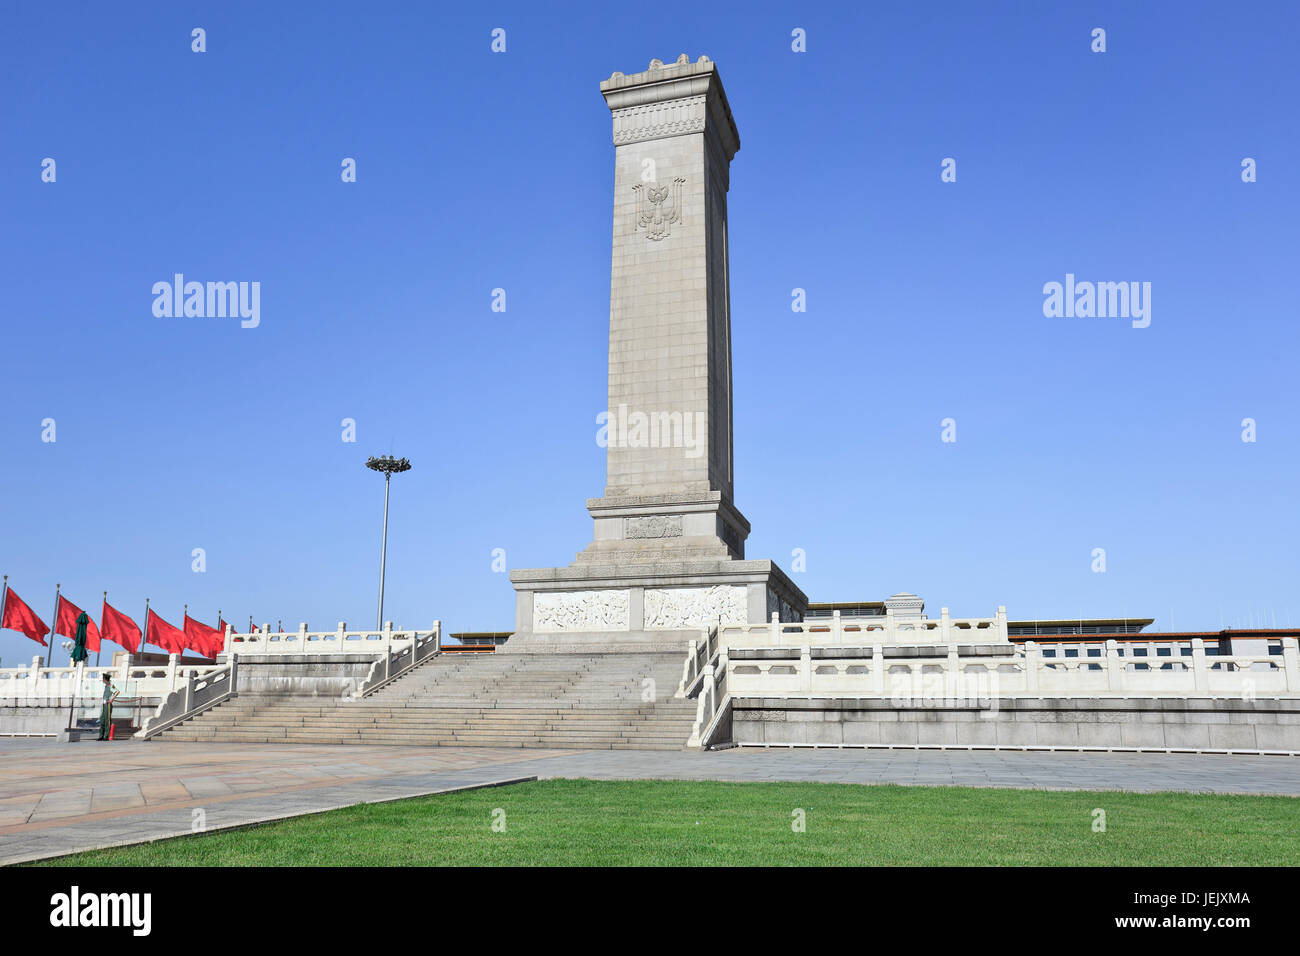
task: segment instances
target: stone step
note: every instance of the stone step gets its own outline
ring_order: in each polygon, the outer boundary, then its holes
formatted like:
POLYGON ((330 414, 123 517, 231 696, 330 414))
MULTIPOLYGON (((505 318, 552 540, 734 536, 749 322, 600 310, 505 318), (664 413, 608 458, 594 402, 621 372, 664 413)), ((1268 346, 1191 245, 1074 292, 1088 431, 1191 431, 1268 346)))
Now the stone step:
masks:
POLYGON ((320 734, 338 735, 343 734, 365 736, 375 734, 463 737, 470 736, 546 736, 609 737, 636 739, 662 737, 684 743, 689 728, 671 727, 608 727, 576 728, 562 725, 544 726, 505 726, 493 728, 473 727, 350 727, 328 726, 276 727, 261 725, 225 728, 196 726, 187 728, 187 732, 213 738, 242 733, 253 733, 281 737, 299 737, 320 734))
POLYGON ((696 702, 667 696, 650 703, 641 699, 646 680, 654 680, 656 688, 671 695, 681 674, 682 658, 677 652, 640 655, 517 655, 487 658, 433 658, 360 701, 249 695, 239 696, 164 733, 164 740, 301 743, 390 743, 436 745, 673 750, 683 748, 696 712, 696 702))
POLYGON ((437 734, 409 735, 388 733, 356 734, 322 732, 310 734, 282 735, 250 731, 224 735, 218 741, 208 735, 194 734, 169 734, 166 739, 211 742, 237 742, 251 739, 272 742, 313 744, 339 741, 376 742, 381 740, 399 743, 442 745, 516 746, 525 743, 559 746, 603 745, 631 745, 642 743, 684 748, 684 742, 680 737, 659 735, 633 737, 614 735, 598 736, 557 733, 544 735, 526 734, 464 735, 437 734))
POLYGON ((372 714, 381 713, 409 714, 414 713, 548 713, 565 714, 588 713, 686 713, 695 711, 696 701, 673 701, 657 704, 625 702, 620 705, 606 702, 584 705, 560 700, 523 703, 503 702, 499 707, 483 701, 470 704, 436 704, 414 703, 407 705, 369 705, 342 704, 335 706, 290 707, 281 705, 245 706, 239 707, 230 705, 214 708, 212 712, 241 713, 268 713, 316 716, 335 713, 372 714))
POLYGON ((569 713, 584 712, 595 713, 666 712, 673 710, 694 712, 697 702, 673 700, 657 704, 630 702, 621 706, 602 703, 570 703, 551 701, 527 705, 510 702, 495 706, 483 702, 473 705, 428 705, 420 704, 398 705, 373 705, 342 703, 333 706, 259 705, 248 705, 242 708, 231 705, 214 708, 214 712, 221 710, 232 712, 266 712, 315 715, 340 712, 363 713, 406 713, 424 711, 463 711, 539 713, 569 713))
POLYGON ((406 726, 391 724, 304 723, 281 726, 271 723, 205 724, 196 724, 192 730, 208 735, 231 734, 241 731, 255 731, 261 734, 298 734, 305 731, 346 731, 352 734, 367 734, 372 731, 393 732, 397 734, 517 734, 547 734, 560 730, 568 734, 600 734, 635 735, 676 734, 682 730, 680 724, 666 723, 637 724, 631 723, 598 723, 581 726, 562 721, 552 723, 444 724, 410 724, 406 726))
POLYGON ((500 714, 496 713, 470 714, 463 711, 450 711, 446 713, 378 714, 347 714, 291 715, 255 712, 250 714, 215 714, 205 719, 205 723, 222 724, 243 724, 254 722, 285 724, 320 723, 398 723, 402 724, 441 723, 534 723, 542 722, 579 724, 590 723, 623 723, 644 724, 648 722, 681 723, 682 719, 690 719, 694 714, 500 714))
POLYGON ((685 750, 685 739, 678 735, 631 736, 621 735, 572 735, 563 733, 533 734, 458 735, 450 734, 402 734, 374 732, 364 734, 333 732, 287 735, 266 733, 259 731, 246 731, 216 736, 194 733, 173 733, 166 735, 165 740, 185 740, 212 743, 226 743, 252 740, 293 744, 318 744, 339 741, 374 743, 383 741, 416 745, 469 746, 516 746, 528 741, 539 746, 578 747, 585 745, 609 746, 615 744, 633 746, 643 743, 685 750))
MULTIPOLYGON (((633 741, 599 744, 588 741, 575 741, 557 740, 535 741, 530 740, 479 742, 444 739, 422 740, 392 739, 381 736, 363 737, 322 738, 299 742, 320 745, 373 745, 447 747, 472 747, 476 746, 502 748, 571 750, 595 750, 600 749, 623 750, 671 751, 683 749, 681 743, 657 743, 641 741, 633 741)), ((241 735, 220 738, 222 743, 252 743, 279 744, 296 742, 283 738, 270 738, 263 736, 241 735)), ((212 742, 210 738, 187 737, 181 734, 167 733, 165 740, 181 742, 212 742)))
POLYGON ((304 739, 320 736, 367 736, 375 734, 398 737, 496 738, 501 737, 561 737, 579 739, 660 739, 684 742, 674 728, 654 728, 650 729, 618 728, 527 727, 517 728, 402 728, 396 727, 376 728, 304 727, 282 728, 270 727, 214 728, 195 725, 174 732, 180 734, 208 737, 246 734, 304 739))
POLYGON ((216 732, 244 729, 266 729, 281 730, 323 727, 330 728, 367 730, 378 729, 424 729, 442 731, 512 728, 527 729, 537 728, 544 729, 564 728, 579 731, 610 730, 636 732, 650 732, 658 730, 675 732, 683 726, 682 722, 666 721, 596 721, 580 722, 565 720, 543 721, 505 721, 493 722, 471 721, 419 722, 379 722, 309 721, 290 723, 254 719, 246 721, 228 722, 205 721, 194 725, 216 732))

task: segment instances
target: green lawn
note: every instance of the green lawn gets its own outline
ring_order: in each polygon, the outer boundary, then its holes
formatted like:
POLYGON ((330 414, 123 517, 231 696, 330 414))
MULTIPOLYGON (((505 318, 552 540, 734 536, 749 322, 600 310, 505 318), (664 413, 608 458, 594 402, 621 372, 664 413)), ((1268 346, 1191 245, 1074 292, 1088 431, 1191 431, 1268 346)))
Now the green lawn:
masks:
POLYGON ((250 828, 81 854, 50 861, 46 865, 213 866, 362 865, 1292 865, 1300 863, 1300 799, 1286 797, 1082 792, 801 783, 554 780, 356 807, 250 828), (1093 832, 1096 808, 1105 810, 1106 832, 1093 832), (793 831, 796 808, 805 811, 806 831, 793 831), (504 810, 504 832, 493 831, 493 813, 504 810))

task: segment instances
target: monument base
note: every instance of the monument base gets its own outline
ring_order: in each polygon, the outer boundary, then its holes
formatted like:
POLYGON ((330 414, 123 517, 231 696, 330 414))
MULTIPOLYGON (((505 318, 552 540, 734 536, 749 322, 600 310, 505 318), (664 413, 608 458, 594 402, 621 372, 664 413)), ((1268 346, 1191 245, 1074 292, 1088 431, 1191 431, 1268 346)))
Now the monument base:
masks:
POLYGON ((750 533, 750 523, 718 490, 688 493, 643 495, 608 495, 587 500, 587 508, 594 520, 593 542, 577 554, 574 564, 594 567, 616 565, 659 565, 666 561, 687 565, 724 561, 744 560, 744 541, 750 533))
POLYGON ((665 562, 635 565, 575 565, 563 568, 515 570, 510 576, 516 590, 516 632, 500 651, 504 653, 583 653, 679 651, 688 640, 697 639, 701 630, 719 624, 763 623, 775 612, 782 621, 801 621, 807 609, 807 597, 774 562, 766 560, 721 560, 694 562, 665 562))

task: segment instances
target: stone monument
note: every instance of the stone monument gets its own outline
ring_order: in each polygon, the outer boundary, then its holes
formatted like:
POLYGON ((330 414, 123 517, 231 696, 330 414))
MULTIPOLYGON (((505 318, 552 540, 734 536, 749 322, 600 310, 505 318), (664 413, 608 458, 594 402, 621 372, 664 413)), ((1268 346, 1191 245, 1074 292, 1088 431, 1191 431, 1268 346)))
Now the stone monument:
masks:
POLYGON ((517 597, 516 632, 503 651, 667 650, 711 624, 761 622, 775 611, 784 620, 801 620, 808 604, 804 593, 770 560, 745 560, 744 545, 751 526, 734 504, 731 351, 727 214, 730 162, 739 148, 739 137, 717 69, 706 56, 692 64, 684 53, 672 66, 653 59, 644 73, 614 74, 599 87, 612 114, 615 151, 608 400, 599 435, 608 450, 605 495, 586 502, 595 524, 593 540, 568 567, 512 571, 517 597))

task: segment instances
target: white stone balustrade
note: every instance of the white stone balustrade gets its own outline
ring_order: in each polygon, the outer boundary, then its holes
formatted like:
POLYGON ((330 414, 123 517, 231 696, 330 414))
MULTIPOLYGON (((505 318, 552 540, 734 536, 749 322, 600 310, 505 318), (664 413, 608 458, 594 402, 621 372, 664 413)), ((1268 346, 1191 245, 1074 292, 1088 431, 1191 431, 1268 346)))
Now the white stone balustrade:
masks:
POLYGON ((200 677, 214 669, 213 665, 180 665, 177 655, 171 655, 166 665, 123 663, 116 665, 99 666, 83 664, 59 667, 45 667, 40 657, 35 657, 30 667, 0 668, 0 703, 41 705, 65 702, 75 697, 81 698, 102 696, 102 675, 107 674, 123 697, 163 697, 180 686, 192 675, 200 677))
POLYGON ((301 623, 297 631, 279 633, 271 632, 269 624, 264 624, 262 630, 249 633, 237 633, 228 624, 223 653, 227 655, 233 650, 240 658, 295 655, 348 654, 363 654, 377 657, 401 649, 415 641, 418 632, 411 630, 395 630, 390 620, 380 631, 348 629, 346 622, 340 622, 333 632, 310 632, 306 623, 301 623))
MULTIPOLYGON (((34 658, 30 667, 0 668, 0 704, 24 704, 39 705, 66 702, 73 699, 102 696, 102 675, 107 673, 123 697, 163 698, 184 685, 190 676, 202 678, 219 669, 217 665, 180 665, 177 655, 172 654, 167 664, 139 664, 126 661, 120 664, 99 666, 84 664, 74 666, 46 667, 39 656, 34 658)), ((254 659, 275 656, 337 654, 363 655, 380 659, 413 645, 418 632, 394 629, 389 621, 381 631, 350 630, 341 621, 335 631, 311 633, 304 622, 296 632, 271 633, 267 625, 261 632, 237 633, 228 626, 224 646, 227 659, 232 648, 238 657, 254 659)), ((435 622, 432 633, 440 644, 440 625, 435 622)))
POLYGON ((842 619, 838 610, 829 618, 810 618, 802 622, 780 622, 774 612, 770 621, 762 624, 725 625, 720 628, 720 642, 726 646, 869 646, 875 644, 1004 644, 1009 642, 1006 609, 1000 605, 994 618, 950 618, 947 608, 943 608, 939 618, 897 617, 891 612, 878 617, 842 619))
POLYGON ((917 698, 1061 697, 1078 698, 1127 697, 1218 697, 1223 698, 1300 697, 1300 648, 1295 637, 1269 641, 1281 654, 1208 655, 1200 638, 1191 641, 1190 653, 1177 656, 1140 656, 1111 639, 1102 646, 1079 644, 1080 650, 1100 650, 1096 655, 1066 656, 1059 644, 1049 647, 1057 656, 1044 656, 1045 647, 1034 642, 1011 646, 1010 653, 981 656, 959 655, 958 644, 920 649, 931 656, 886 657, 886 644, 858 642, 863 656, 813 656, 814 649, 833 648, 836 644, 795 643, 787 632, 784 640, 762 639, 742 644, 729 628, 723 628, 724 658, 728 658, 727 691, 733 696, 757 697, 810 696, 917 698), (743 653, 747 648, 771 653, 774 648, 786 649, 780 657, 755 658, 743 653))
POLYGON ((1300 698, 1300 645, 1294 637, 1268 641, 1257 654, 1209 654, 1202 639, 1178 642, 1133 641, 1010 642, 1004 608, 993 618, 954 620, 945 612, 935 621, 920 617, 841 620, 840 615, 798 623, 773 620, 761 625, 725 625, 687 644, 679 695, 697 698, 697 712, 688 746, 703 747, 728 727, 735 698, 854 698, 890 700, 900 707, 986 706, 995 699, 1211 698, 1249 700, 1264 698, 1300 698))
POLYGON ((706 663, 701 673, 702 680, 697 697, 697 712, 687 744, 688 748, 707 749, 717 734, 719 722, 729 714, 732 699, 727 683, 729 670, 726 650, 719 652, 717 663, 706 663))
POLYGON ((719 645, 719 635, 717 625, 701 630, 700 639, 687 642, 686 655, 683 670, 683 675, 675 695, 680 698, 694 696, 695 686, 700 680, 705 666, 717 656, 719 645))

